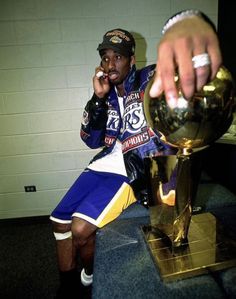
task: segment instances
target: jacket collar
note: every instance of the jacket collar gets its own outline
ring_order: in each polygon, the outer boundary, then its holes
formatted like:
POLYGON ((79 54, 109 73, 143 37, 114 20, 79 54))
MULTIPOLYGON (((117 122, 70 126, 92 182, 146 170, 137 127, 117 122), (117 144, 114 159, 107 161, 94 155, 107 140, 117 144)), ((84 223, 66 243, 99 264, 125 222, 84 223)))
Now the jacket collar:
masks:
POLYGON ((132 67, 129 73, 124 82, 124 87, 127 95, 131 90, 132 90, 134 81, 135 81, 136 67, 135 65, 132 65, 132 67))

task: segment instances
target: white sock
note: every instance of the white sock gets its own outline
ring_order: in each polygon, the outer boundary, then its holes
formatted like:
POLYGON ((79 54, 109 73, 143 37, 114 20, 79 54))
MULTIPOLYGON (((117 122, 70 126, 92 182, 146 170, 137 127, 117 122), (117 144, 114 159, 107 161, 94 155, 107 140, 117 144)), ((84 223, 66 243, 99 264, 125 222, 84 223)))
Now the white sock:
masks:
POLYGON ((84 286, 88 286, 92 284, 93 280, 93 274, 89 275, 88 276, 85 272, 85 269, 83 268, 81 272, 81 282, 84 286))

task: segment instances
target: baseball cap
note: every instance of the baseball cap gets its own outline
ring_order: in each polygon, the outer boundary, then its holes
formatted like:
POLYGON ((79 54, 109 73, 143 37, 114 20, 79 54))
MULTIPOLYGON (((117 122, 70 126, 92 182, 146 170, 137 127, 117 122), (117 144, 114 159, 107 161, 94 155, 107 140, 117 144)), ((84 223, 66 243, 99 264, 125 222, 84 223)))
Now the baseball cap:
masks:
POLYGON ((134 38, 131 33, 123 29, 118 28, 116 29, 112 29, 104 34, 102 43, 99 44, 97 49, 101 56, 101 51, 107 49, 112 49, 125 56, 130 56, 134 55, 135 49, 135 42, 134 38))

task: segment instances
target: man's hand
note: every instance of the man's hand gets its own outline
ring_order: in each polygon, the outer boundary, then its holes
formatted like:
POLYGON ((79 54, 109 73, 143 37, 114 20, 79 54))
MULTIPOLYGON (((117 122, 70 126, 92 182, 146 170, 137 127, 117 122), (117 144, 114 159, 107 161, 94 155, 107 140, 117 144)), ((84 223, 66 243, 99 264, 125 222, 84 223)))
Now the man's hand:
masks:
POLYGON ((174 76, 177 70, 178 71, 180 82, 180 86, 183 93, 186 98, 191 98, 196 90, 200 90, 209 80, 214 78, 222 62, 221 53, 217 36, 211 26, 197 15, 178 22, 168 29, 160 41, 158 49, 158 58, 155 78, 150 93, 150 97, 158 97, 164 90, 166 97, 166 99, 170 107, 174 108, 177 104, 178 92, 174 80, 174 76), (192 59, 194 56, 204 54, 204 53, 209 55, 210 63, 203 66, 193 68, 194 67, 192 59))
POLYGON ((110 89, 110 85, 107 74, 104 73, 104 69, 100 66, 95 69, 95 74, 93 78, 93 85, 94 91, 97 97, 100 98, 104 98, 109 91, 110 89))

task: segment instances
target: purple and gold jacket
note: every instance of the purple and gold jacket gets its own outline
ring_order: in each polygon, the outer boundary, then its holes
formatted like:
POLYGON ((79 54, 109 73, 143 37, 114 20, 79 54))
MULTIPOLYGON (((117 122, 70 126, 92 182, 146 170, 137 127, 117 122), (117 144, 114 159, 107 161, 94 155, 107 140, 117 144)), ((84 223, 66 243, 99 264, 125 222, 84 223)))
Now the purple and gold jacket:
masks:
POLYGON ((83 115, 83 119, 81 127, 81 138, 89 147, 94 149, 102 146, 102 150, 95 156, 91 162, 107 154, 112 150, 116 140, 119 139, 122 143, 122 148, 127 174, 134 191, 144 189, 146 182, 145 165, 144 161, 146 157, 175 153, 175 149, 171 148, 160 140, 160 136, 151 129, 148 125, 144 114, 143 103, 144 92, 147 84, 154 74, 155 66, 154 64, 138 70, 133 66, 124 83, 125 90, 126 94, 124 98, 124 113, 121 117, 117 95, 113 86, 106 99, 98 99, 95 94, 86 106, 83 115))

